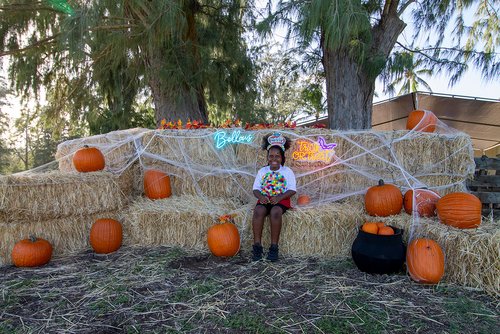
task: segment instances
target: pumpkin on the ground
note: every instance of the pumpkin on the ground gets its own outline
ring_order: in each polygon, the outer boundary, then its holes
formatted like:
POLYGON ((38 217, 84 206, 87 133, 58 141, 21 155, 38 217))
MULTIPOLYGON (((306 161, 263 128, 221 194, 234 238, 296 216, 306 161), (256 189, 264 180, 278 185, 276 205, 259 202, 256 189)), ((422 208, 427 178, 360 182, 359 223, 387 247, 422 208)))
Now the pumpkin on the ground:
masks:
POLYGON ((165 173, 161 171, 157 170, 146 170, 144 174, 144 191, 146 196, 151 199, 160 199, 167 198, 171 196, 171 188, 170 177, 165 173))
POLYGON ((240 248, 240 236, 237 227, 233 223, 229 222, 222 223, 216 224, 210 227, 207 234, 207 238, 208 246, 213 255, 221 257, 231 257, 237 254, 240 248))
POLYGON ((105 166, 105 160, 104 156, 101 151, 97 148, 93 147, 89 147, 88 145, 84 145, 84 147, 80 149, 74 154, 73 159, 73 164, 76 170, 80 172, 91 172, 103 170, 105 166))
POLYGON ((367 232, 365 233, 377 234, 379 229, 378 224, 380 223, 374 222, 366 222, 361 226, 362 231, 367 232))
POLYGON ((412 130, 431 133, 435 131, 436 126, 437 122, 437 117, 431 111, 425 110, 413 110, 408 116, 406 127, 407 130, 412 130))
POLYGON ((297 204, 298 206, 302 206, 310 204, 310 197, 308 195, 302 194, 298 196, 297 200, 297 204))
POLYGON ((386 217, 400 213, 403 205, 403 197, 399 188, 391 184, 385 184, 383 180, 379 180, 379 184, 368 189, 365 195, 365 209, 369 215, 374 216, 386 217))
POLYGON ((482 203, 477 197, 471 194, 462 192, 454 192, 446 195, 439 199, 436 205, 438 217, 441 223, 462 229, 477 228, 481 223, 481 219, 482 203))
POLYGON ((41 266, 49 262, 51 258, 53 249, 52 245, 46 240, 41 238, 37 238, 31 235, 29 239, 25 239, 20 241, 15 244, 11 253, 11 259, 14 265, 18 267, 32 267, 41 266))
POLYGON ((408 247, 406 258, 408 269, 411 278, 417 282, 427 284, 435 284, 440 281, 444 274, 444 254, 438 243, 430 239, 414 239, 408 247))
POLYGON ((117 250, 121 247, 122 239, 122 225, 117 220, 111 219, 103 218, 105 219, 97 219, 92 226, 90 232, 90 243, 95 252, 99 254, 105 254, 113 252, 117 250))
POLYGON ((404 196, 404 206, 405 212, 411 215, 413 211, 413 199, 415 196, 415 210, 419 216, 426 217, 432 217, 436 215, 436 204, 440 197, 436 192, 427 189, 421 188, 423 189, 417 189, 414 191, 411 189, 406 192, 404 196))

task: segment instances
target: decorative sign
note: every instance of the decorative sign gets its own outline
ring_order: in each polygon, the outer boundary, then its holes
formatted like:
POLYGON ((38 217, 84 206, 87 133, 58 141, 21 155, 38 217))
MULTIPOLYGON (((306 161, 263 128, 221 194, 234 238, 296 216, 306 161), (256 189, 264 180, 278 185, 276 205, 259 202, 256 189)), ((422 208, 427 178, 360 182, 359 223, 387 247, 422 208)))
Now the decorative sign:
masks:
POLYGON ((248 144, 252 143, 254 139, 254 134, 247 132, 243 132, 240 130, 228 131, 222 130, 218 130, 213 136, 216 149, 222 149, 229 144, 248 144))
POLYGON ((292 159, 301 162, 321 162, 326 164, 330 163, 335 154, 334 148, 338 145, 336 143, 332 143, 328 144, 324 138, 320 136, 317 142, 314 142, 300 139, 296 141, 295 149, 292 153, 292 159))

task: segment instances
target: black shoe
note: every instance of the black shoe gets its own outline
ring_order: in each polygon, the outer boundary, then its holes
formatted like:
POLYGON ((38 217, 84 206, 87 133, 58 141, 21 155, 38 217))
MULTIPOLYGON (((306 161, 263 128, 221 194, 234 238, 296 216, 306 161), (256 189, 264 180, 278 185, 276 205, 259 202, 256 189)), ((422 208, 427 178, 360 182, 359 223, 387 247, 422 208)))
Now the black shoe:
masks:
POLYGON ((278 261, 279 255, 279 249, 277 244, 272 244, 269 249, 268 255, 267 256, 267 260, 274 262, 278 261))
POLYGON ((259 243, 257 243, 252 246, 253 250, 252 251, 252 261, 258 261, 262 259, 263 253, 263 248, 261 244, 259 243))

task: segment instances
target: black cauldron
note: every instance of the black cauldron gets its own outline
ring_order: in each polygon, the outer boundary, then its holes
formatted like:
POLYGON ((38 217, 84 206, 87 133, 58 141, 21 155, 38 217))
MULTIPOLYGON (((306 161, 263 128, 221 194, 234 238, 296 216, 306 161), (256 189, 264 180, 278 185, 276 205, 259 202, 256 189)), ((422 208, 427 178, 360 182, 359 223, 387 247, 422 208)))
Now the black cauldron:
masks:
POLYGON ((351 249, 352 257, 356 265, 361 271, 374 274, 388 274, 401 271, 406 257, 406 248, 402 241, 403 230, 392 226, 390 227, 394 229, 395 235, 378 235, 365 232, 360 229, 351 249))

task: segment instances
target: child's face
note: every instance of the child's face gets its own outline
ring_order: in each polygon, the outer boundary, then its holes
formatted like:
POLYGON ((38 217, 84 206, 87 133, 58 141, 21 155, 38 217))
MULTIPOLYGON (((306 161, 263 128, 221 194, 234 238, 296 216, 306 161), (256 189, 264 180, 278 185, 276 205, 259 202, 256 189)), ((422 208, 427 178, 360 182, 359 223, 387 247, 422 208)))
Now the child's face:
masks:
POLYGON ((277 147, 273 147, 269 149, 268 154, 268 163, 269 165, 271 170, 277 170, 280 168, 282 161, 281 153, 280 152, 280 148, 277 147))

